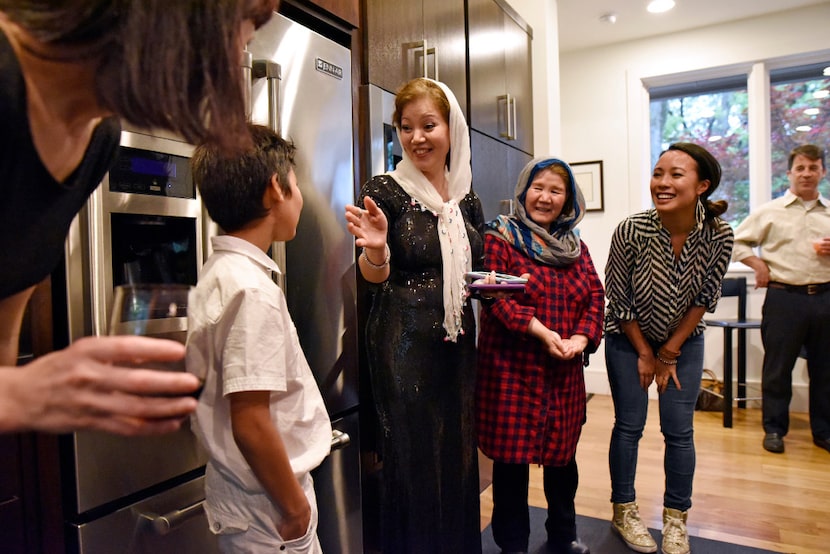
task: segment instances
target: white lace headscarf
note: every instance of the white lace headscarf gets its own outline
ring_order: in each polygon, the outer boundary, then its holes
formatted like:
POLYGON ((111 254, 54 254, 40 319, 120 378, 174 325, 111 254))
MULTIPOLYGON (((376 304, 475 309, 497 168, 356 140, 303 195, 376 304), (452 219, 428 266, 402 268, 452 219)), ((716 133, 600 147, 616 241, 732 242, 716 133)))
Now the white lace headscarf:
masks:
MULTIPOLYGON (((445 167, 445 176, 447 180, 449 200, 445 202, 434 186, 414 164, 404 149, 402 159, 393 171, 388 173, 411 197, 438 217, 438 230, 443 266, 443 278, 444 328, 447 334, 446 340, 455 342, 459 334, 463 334, 462 315, 466 300, 465 273, 471 270, 471 249, 459 203, 470 191, 472 178, 469 131, 461 109, 452 91, 443 83, 425 78, 441 88, 449 103, 450 159, 448 171, 445 167)), ((403 144, 399 127, 397 131, 399 141, 403 144)))

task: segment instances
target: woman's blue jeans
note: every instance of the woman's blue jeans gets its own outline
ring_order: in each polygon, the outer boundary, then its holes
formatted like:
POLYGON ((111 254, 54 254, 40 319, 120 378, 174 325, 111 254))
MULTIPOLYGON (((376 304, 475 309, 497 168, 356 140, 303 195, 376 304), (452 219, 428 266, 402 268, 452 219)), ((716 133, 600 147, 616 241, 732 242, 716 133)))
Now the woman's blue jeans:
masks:
MULTIPOLYGON (((664 459, 665 489, 663 502, 665 507, 685 511, 691 507, 692 486, 696 461, 693 432, 694 410, 701 382, 704 348, 703 334, 688 339, 681 348, 682 355, 677 359, 677 374, 682 389, 677 388, 671 378, 666 390, 659 396, 660 423, 665 443, 664 459)), ((624 334, 609 334, 604 338, 606 363, 614 406, 615 420, 609 451, 609 462, 612 485, 611 502, 626 503, 636 500, 635 481, 639 443, 645 426, 648 407, 648 392, 641 388, 637 368, 638 354, 624 334)), ((656 353, 660 345, 652 345, 656 353)))

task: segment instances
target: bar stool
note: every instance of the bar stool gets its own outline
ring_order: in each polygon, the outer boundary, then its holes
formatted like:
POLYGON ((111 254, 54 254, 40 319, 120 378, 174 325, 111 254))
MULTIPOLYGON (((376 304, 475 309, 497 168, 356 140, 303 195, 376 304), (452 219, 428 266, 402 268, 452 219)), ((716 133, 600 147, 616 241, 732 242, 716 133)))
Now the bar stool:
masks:
POLYGON ((747 284, 745 277, 723 278, 721 297, 737 297, 738 303, 737 318, 719 319, 703 319, 709 327, 720 327, 724 329, 723 352, 723 427, 732 428, 732 402, 737 400, 738 408, 746 408, 746 400, 755 400, 761 397, 754 397, 750 398, 746 396, 746 329, 760 329, 761 319, 746 319, 747 284), (737 395, 733 398, 733 329, 738 330, 737 353, 737 395))

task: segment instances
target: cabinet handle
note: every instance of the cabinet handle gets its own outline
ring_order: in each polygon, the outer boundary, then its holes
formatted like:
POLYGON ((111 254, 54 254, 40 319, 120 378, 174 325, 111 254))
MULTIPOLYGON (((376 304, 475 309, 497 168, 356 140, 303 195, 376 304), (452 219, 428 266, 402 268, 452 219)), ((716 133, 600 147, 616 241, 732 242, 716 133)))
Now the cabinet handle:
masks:
MULTIPOLYGON (((501 112, 501 103, 503 100, 505 104, 504 119, 505 121, 510 116, 508 115, 509 109, 509 96, 505 94, 497 97, 497 101, 498 111, 501 112)), ((504 138, 510 135, 509 134, 510 128, 508 123, 506 132, 502 132, 500 125, 498 131, 500 136, 504 138)), ((496 121, 500 124, 501 118, 496 121)))
POLYGON ((162 515, 151 513, 140 513, 139 517, 149 522, 157 534, 163 536, 168 534, 185 523, 186 521, 203 513, 204 509, 204 500, 201 500, 182 509, 176 509, 162 515))
POLYGON ((433 75, 432 79, 439 80, 438 59, 437 49, 435 47, 429 48, 427 40, 420 41, 404 46, 408 46, 414 50, 420 51, 422 56, 422 66, 423 72, 422 76, 425 78, 430 78, 429 71, 429 63, 428 59, 431 54, 433 58, 433 75))
POLYGON ((425 77, 429 78, 428 69, 428 59, 430 55, 432 55, 433 61, 433 80, 439 81, 438 57, 438 53, 437 48, 433 47, 431 48, 425 49, 425 63, 424 65, 425 77))
POLYGON ((511 96, 510 99, 512 106, 512 132, 510 137, 507 138, 510 140, 517 140, 518 134, 517 125, 518 121, 517 116, 517 100, 515 96, 511 96))
POLYGON ((506 132, 499 132, 500 136, 508 140, 515 140, 515 137, 513 133, 514 125, 513 119, 515 118, 515 98, 508 93, 507 94, 498 96, 497 101, 500 105, 502 100, 504 101, 506 126, 506 132))

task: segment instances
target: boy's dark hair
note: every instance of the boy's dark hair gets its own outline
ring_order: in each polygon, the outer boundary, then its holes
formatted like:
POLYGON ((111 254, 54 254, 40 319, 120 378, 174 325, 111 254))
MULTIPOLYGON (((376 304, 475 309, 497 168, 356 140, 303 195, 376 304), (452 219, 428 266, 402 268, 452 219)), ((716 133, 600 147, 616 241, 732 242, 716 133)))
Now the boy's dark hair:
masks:
POLYGON ((281 189, 286 196, 292 196, 288 175, 294 167, 294 155, 296 148, 292 142, 284 139, 269 128, 260 125, 248 124, 254 147, 245 150, 239 156, 225 157, 214 143, 202 144, 195 149, 191 162, 194 182, 198 188, 203 202, 211 218, 226 232, 234 232, 244 228, 252 222, 265 216, 268 212, 263 205, 263 197, 271 177, 276 175, 281 189))
POLYGON ((793 149, 790 153, 788 159, 788 170, 792 170, 795 157, 801 155, 813 161, 821 161, 822 168, 826 168, 825 161, 825 151, 819 146, 812 144, 804 144, 793 149))

